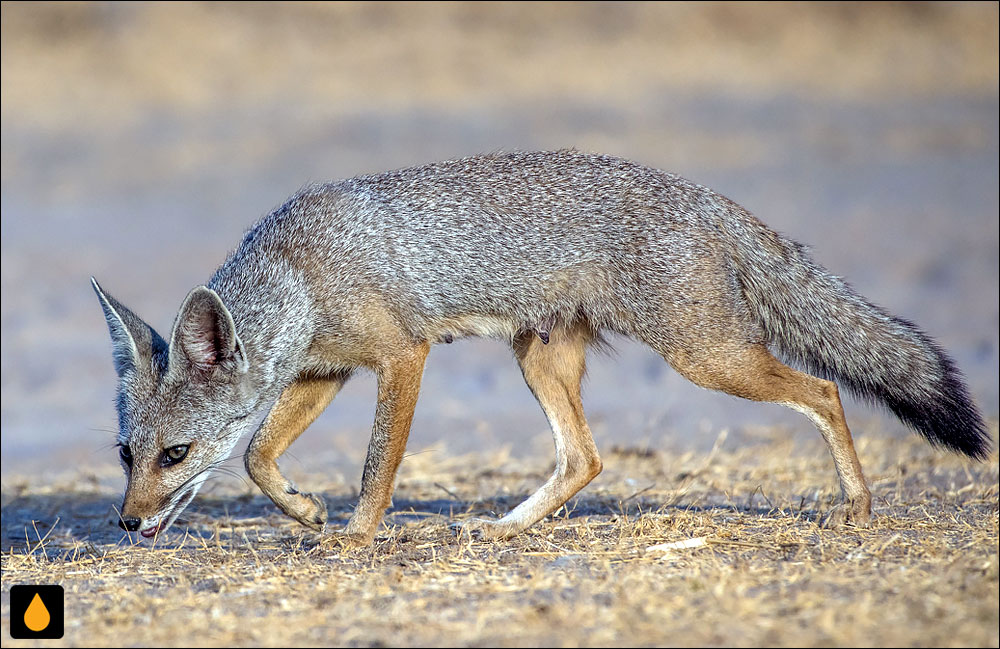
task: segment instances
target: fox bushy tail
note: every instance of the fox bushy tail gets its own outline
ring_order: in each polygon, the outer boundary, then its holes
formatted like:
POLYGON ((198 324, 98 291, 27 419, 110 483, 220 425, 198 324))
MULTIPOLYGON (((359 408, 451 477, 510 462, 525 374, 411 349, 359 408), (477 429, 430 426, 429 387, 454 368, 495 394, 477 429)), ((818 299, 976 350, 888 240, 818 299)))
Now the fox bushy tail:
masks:
POLYGON ((787 359, 822 377, 835 381, 865 400, 880 403, 933 444, 957 451, 982 460, 990 452, 990 442, 983 419, 971 399, 961 374, 951 359, 931 338, 910 322, 893 316, 860 296, 840 278, 832 275, 811 259, 805 247, 779 236, 750 216, 730 225, 737 245, 733 255, 735 270, 750 311, 759 321, 772 346, 787 359))

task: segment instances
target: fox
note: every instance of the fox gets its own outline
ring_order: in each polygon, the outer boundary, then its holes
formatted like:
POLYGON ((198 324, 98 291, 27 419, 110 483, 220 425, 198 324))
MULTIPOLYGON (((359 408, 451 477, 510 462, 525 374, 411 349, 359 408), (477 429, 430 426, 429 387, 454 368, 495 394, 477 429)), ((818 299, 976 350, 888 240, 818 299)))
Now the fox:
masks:
POLYGON ((610 332, 642 341, 693 384, 755 401, 781 404, 806 415, 825 440, 839 479, 841 500, 816 520, 827 527, 870 525, 872 500, 841 404, 838 385, 861 398, 882 405, 934 445, 984 460, 993 444, 961 374, 948 354, 913 323, 885 312, 811 259, 807 248, 771 230, 744 208, 716 192, 678 176, 619 157, 570 150, 495 152, 305 187, 254 225, 207 283, 189 291, 166 339, 91 279, 109 328, 117 377, 118 452, 127 481, 118 525, 149 538, 165 532, 258 420, 243 459, 248 475, 282 512, 304 525, 326 534, 327 506, 320 496, 302 491, 281 473, 276 461, 325 408, 357 369, 371 370, 377 378, 377 403, 358 499, 345 529, 328 534, 358 546, 372 544, 392 497, 430 347, 470 335, 506 340, 552 431, 555 449, 555 470, 533 494, 499 518, 473 518, 459 527, 486 539, 509 539, 557 510, 602 472, 602 462, 585 417, 580 392, 588 350, 610 332))

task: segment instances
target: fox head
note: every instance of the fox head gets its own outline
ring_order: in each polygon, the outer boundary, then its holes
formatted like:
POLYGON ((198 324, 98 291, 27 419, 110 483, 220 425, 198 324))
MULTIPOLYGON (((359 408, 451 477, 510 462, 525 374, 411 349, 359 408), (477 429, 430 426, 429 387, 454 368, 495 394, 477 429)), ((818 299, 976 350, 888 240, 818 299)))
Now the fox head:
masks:
POLYGON ((192 289, 182 304, 168 342, 140 318, 108 294, 92 279, 93 287, 101 303, 112 340, 114 366, 119 378, 117 397, 119 457, 126 476, 126 489, 120 513, 120 526, 127 531, 137 531, 149 538, 167 529, 191 500, 212 471, 226 459, 250 422, 258 404, 248 378, 249 361, 230 312, 215 291, 203 286, 192 289))

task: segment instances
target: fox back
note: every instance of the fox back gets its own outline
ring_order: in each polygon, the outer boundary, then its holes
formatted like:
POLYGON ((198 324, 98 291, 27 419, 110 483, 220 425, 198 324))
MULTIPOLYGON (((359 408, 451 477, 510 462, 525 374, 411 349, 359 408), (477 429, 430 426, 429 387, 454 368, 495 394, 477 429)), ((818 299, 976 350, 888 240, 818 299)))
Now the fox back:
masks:
POLYGON ((717 277, 725 260, 716 248, 726 242, 722 231, 734 205, 711 191, 683 179, 618 158, 563 151, 473 157, 305 188, 257 225, 209 284, 224 295, 257 280, 262 269, 250 261, 259 259, 282 260, 301 273, 323 316, 355 312, 359 293, 382 296, 414 338, 434 339, 443 321, 465 322, 478 332, 506 337, 552 315, 569 322, 583 316, 597 328, 609 328, 632 336, 648 301, 635 284, 636 277, 648 278, 675 290, 666 298, 682 302, 724 287, 707 286, 694 278, 717 277))

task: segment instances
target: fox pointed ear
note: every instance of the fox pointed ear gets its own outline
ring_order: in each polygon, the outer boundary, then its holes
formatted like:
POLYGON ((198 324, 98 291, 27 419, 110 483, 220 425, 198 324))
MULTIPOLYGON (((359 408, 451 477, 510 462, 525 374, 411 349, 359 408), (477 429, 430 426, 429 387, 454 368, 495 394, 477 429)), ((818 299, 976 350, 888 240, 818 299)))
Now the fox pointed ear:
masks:
POLYGON ((112 340, 114 365, 117 373, 120 377, 129 372, 152 370, 152 361, 155 356, 166 351, 167 345, 157 333, 138 316, 104 291, 93 276, 91 282, 101 304, 112 340))
POLYGON ((172 332, 169 355, 169 366, 171 371, 183 371, 201 378, 210 378, 220 372, 230 376, 245 373, 249 365, 231 313, 215 291, 201 285, 190 292, 182 305, 172 332))

